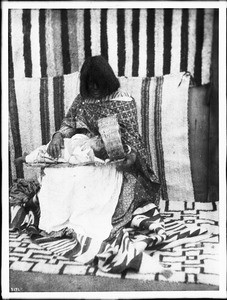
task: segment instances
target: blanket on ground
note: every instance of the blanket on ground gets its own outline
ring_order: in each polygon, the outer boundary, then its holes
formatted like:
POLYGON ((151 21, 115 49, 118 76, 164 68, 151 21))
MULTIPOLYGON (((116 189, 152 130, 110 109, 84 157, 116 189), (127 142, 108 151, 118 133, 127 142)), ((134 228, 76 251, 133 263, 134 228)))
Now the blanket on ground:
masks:
MULTIPOLYGON (((113 241, 103 242, 93 263, 80 263, 76 258, 82 255, 86 260, 86 255, 91 253, 94 246, 90 238, 74 234, 68 230, 63 230, 60 237, 46 238, 37 233, 31 225, 26 232, 10 231, 10 269, 15 270, 60 274, 70 274, 100 276, 109 276, 117 278, 134 278, 146 280, 166 280, 178 282, 203 283, 218 285, 219 281, 218 256, 219 239, 218 232, 218 203, 180 202, 172 202, 161 200, 160 205, 160 213, 155 206, 143 207, 143 211, 136 211, 130 227, 120 233, 113 241), (171 270, 172 277, 166 276, 165 270, 171 270), (135 271, 141 267, 141 272, 135 271), (136 222, 137 226, 131 225, 136 222)), ((23 229, 28 224, 24 223, 23 229)))
MULTIPOLYGON (((39 189, 38 183, 33 181, 27 182, 24 180, 20 180, 13 185, 10 192, 11 202, 11 222, 10 226, 11 232, 17 231, 24 232, 30 236, 31 242, 35 243, 43 248, 78 264, 93 266, 104 272, 119 274, 128 270, 133 270, 140 273, 159 273, 167 277, 171 274, 167 264, 165 262, 157 261, 152 257, 157 250, 170 249, 188 242, 196 242, 212 236, 211 232, 200 223, 184 221, 182 217, 177 220, 173 220, 167 213, 169 208, 164 207, 162 215, 155 204, 151 203, 141 206, 134 211, 131 221, 126 227, 121 229, 118 233, 103 240, 88 236, 70 228, 66 227, 48 234, 39 229, 39 204, 33 192, 39 189), (28 201, 24 202, 24 199, 27 194, 28 201), (32 198, 36 199, 34 202, 32 198)), ((181 202, 172 202, 168 204, 176 210, 181 206, 181 202)), ((195 206, 195 202, 190 209, 194 212, 195 206)))

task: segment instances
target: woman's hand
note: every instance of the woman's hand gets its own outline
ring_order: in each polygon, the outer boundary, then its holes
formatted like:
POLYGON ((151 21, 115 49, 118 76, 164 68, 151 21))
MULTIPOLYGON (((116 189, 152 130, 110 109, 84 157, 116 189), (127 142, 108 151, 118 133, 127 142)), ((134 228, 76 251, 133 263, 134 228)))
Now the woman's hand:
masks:
POLYGON ((64 147, 64 141, 61 133, 60 132, 56 132, 58 133, 55 133, 51 141, 48 146, 47 151, 48 154, 54 158, 59 158, 61 155, 61 149, 65 148, 64 147))
POLYGON ((129 171, 131 167, 132 167, 136 160, 136 153, 134 152, 132 152, 128 154, 127 153, 125 159, 121 162, 117 163, 116 168, 119 171, 129 171))

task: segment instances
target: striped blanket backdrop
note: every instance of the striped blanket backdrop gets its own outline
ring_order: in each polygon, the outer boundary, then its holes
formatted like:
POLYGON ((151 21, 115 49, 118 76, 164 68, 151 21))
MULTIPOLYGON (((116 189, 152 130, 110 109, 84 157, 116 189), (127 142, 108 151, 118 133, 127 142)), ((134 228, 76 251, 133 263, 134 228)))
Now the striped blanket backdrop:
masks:
MULTIPOLYGON (((190 76, 182 72, 180 73, 148 78, 149 77, 119 77, 122 88, 128 91, 135 99, 137 104, 139 128, 140 132, 144 138, 154 170, 162 183, 162 198, 167 199, 192 202, 197 201, 207 201, 207 173, 208 129, 209 107, 200 102, 195 104, 193 98, 189 97, 189 88, 190 76), (198 139, 202 141, 198 144, 192 142, 198 139), (198 168, 198 161, 202 164, 203 168, 198 168), (192 130, 197 122, 197 130, 192 130)), ((31 178, 35 176, 38 168, 25 167, 16 169, 13 162, 15 157, 21 156, 22 152, 29 152, 42 144, 47 144, 53 133, 59 128, 62 119, 79 90, 79 72, 55 77, 38 78, 10 79, 9 91, 10 107, 10 124, 9 129, 10 139, 10 167, 12 179, 21 178, 31 178)))
MULTIPOLYGON (((158 173, 162 182, 164 199, 173 196, 167 191, 168 179, 174 185, 181 186, 183 178, 176 178, 167 172, 171 167, 167 164, 163 165, 163 153, 167 155, 167 143, 171 142, 170 135, 166 136, 161 134, 162 126, 168 127, 167 123, 162 124, 162 120, 174 121, 161 116, 160 112, 167 113, 169 107, 163 106, 161 97, 163 75, 178 73, 182 71, 189 71, 198 86, 210 82, 210 73, 212 53, 213 27, 215 16, 215 9, 11 9, 9 13, 9 107, 10 114, 9 131, 10 155, 10 179, 27 176, 29 172, 19 169, 15 170, 13 163, 14 158, 19 156, 25 151, 30 151, 39 145, 47 143, 54 131, 58 129, 63 116, 78 91, 78 85, 77 76, 84 59, 91 55, 101 54, 106 57, 116 73, 122 80, 135 97, 138 104, 140 129, 153 156, 159 158, 153 160, 154 168, 158 173), (149 122, 155 122, 156 126, 152 127, 149 122), (155 145, 154 141, 160 141, 160 145, 155 145), (156 100, 152 101, 153 92, 156 100)), ((188 112, 189 122, 189 147, 187 144, 187 157, 190 157, 192 178, 190 184, 194 186, 194 195, 198 201, 205 201, 206 196, 207 152, 203 149, 208 149, 205 144, 198 152, 198 145, 192 142, 203 136, 207 137, 207 126, 204 131, 200 130, 199 136, 193 136, 193 121, 201 120, 203 116, 203 123, 207 125, 208 109, 201 103, 193 103, 189 102, 188 112), (197 162, 202 160, 203 167, 198 171, 197 162), (202 115, 194 115, 199 108, 202 115)), ((186 170, 186 177, 190 173, 189 162, 186 170)), ((170 132, 176 132, 177 122, 170 125, 176 128, 170 132)), ((186 197, 192 199, 193 193, 186 197)), ((187 111, 180 106, 183 112, 187 111)), ((179 192, 178 199, 182 197, 179 192)))
POLYGON ((214 13, 214 9, 22 9, 11 9, 9 13, 9 73, 11 78, 36 77, 52 77, 79 71, 84 59, 92 55, 102 55, 107 58, 117 75, 131 77, 150 77, 185 71, 189 71, 198 85, 208 83, 210 79, 210 69, 212 53, 212 48, 214 13))

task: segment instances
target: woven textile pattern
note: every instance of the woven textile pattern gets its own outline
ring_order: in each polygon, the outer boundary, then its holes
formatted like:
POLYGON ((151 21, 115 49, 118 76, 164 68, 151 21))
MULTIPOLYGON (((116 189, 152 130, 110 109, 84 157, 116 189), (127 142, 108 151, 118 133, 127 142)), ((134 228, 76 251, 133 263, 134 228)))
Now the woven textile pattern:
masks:
MULTIPOLYGON (((219 249, 218 226, 218 203, 194 203, 161 201, 160 206, 169 237, 174 232, 174 228, 180 227, 182 222, 189 226, 191 224, 199 226, 201 229, 207 228, 209 233, 213 233, 211 237, 201 240, 201 235, 196 243, 196 236, 184 241, 183 245, 181 240, 177 240, 178 244, 174 241, 165 250, 165 247, 149 254, 158 262, 162 262, 171 267, 173 274, 167 281, 191 283, 199 283, 219 285, 218 253, 219 249)), ((102 272, 96 268, 88 266, 80 265, 62 256, 58 256, 52 252, 32 243, 27 234, 18 235, 18 233, 10 233, 10 254, 9 252, 10 269, 15 270, 56 274, 69 274, 80 275, 103 276, 118 278, 131 278, 145 280, 167 280, 160 273, 152 274, 139 274, 128 271, 121 274, 109 274, 102 272)))
POLYGON ((39 77, 47 77, 73 73, 80 70, 84 59, 92 55, 102 55, 108 60, 117 76, 150 77, 185 71, 189 71, 198 85, 208 83, 210 79, 210 70, 212 50, 214 10, 210 9, 23 9, 11 9, 9 13, 9 70, 10 78, 39 77))

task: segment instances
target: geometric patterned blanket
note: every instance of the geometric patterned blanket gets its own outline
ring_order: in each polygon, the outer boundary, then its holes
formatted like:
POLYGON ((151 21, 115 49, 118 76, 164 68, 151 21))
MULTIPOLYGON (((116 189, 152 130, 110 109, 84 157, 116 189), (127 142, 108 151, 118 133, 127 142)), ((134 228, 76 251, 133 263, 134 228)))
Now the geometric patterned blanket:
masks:
POLYGON ((10 269, 15 270, 31 272, 39 272, 51 274, 85 275, 109 277, 117 278, 149 280, 188 283, 219 285, 219 259, 218 255, 219 249, 219 223, 218 202, 209 203, 193 202, 194 203, 161 201, 159 207, 164 221, 167 234, 185 224, 189 227, 195 225, 200 227, 200 229, 207 229, 209 235, 196 236, 184 239, 178 239, 161 248, 150 253, 156 262, 160 262, 170 267, 173 273, 171 277, 167 279, 159 273, 149 274, 142 274, 127 270, 119 274, 106 273, 93 266, 83 265, 62 256, 57 255, 51 251, 33 243, 30 238, 26 233, 20 234, 16 232, 10 232, 9 239, 9 255, 10 269))

